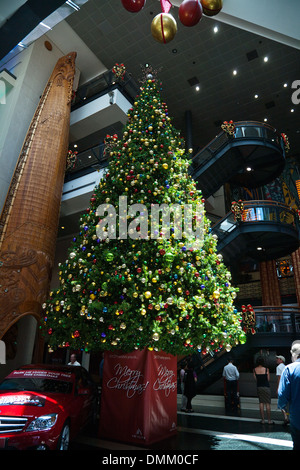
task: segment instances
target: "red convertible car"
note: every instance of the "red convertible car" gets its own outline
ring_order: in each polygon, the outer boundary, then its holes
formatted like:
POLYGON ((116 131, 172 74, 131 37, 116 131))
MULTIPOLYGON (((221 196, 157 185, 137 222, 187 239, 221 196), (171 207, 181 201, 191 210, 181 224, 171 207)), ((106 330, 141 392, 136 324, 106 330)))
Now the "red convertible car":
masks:
POLYGON ((97 399, 97 388, 90 378, 88 372, 80 366, 27 365, 10 373, 0 385, 0 449, 25 450, 31 449, 44 450, 64 450, 68 449, 70 439, 74 438, 88 423, 96 415, 97 399))

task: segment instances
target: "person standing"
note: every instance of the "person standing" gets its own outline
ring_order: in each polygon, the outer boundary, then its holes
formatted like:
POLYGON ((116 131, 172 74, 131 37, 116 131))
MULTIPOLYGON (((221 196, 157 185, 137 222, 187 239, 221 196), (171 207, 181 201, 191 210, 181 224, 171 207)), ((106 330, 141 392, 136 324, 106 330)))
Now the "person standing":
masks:
POLYGON ((68 365, 78 366, 82 365, 77 361, 76 354, 71 354, 70 359, 70 363, 69 361, 68 365))
POLYGON ((186 396, 187 400, 186 408, 186 412, 193 412, 192 405, 192 398, 197 395, 196 394, 196 388, 197 376, 193 369, 192 362, 190 361, 187 366, 185 377, 184 388, 184 395, 186 396))
POLYGON ((225 395, 225 407, 227 411, 231 411, 232 406, 235 411, 238 406, 238 401, 237 388, 239 376, 239 372, 237 368, 233 363, 232 358, 228 359, 228 364, 224 367, 223 371, 223 375, 225 382, 225 386, 226 390, 225 395))
POLYGON ((268 424, 276 424, 271 419, 271 403, 270 380, 270 376, 269 369, 265 367, 265 362, 263 357, 259 356, 256 361, 256 366, 253 372, 255 378, 257 382, 257 392, 259 400, 259 406, 261 418, 261 423, 263 424, 265 423, 264 414, 264 407, 266 407, 267 416, 268 420, 268 424))
POLYGON ((292 363, 287 365, 283 371, 281 377, 278 390, 278 409, 284 409, 289 403, 290 421, 290 429, 293 442, 293 450, 300 450, 300 346, 299 342, 294 342, 291 347, 292 363))
POLYGON ((185 380, 186 372, 186 368, 187 366, 185 362, 183 362, 181 366, 180 372, 179 374, 181 391, 182 395, 181 400, 181 411, 186 411, 187 403, 187 398, 184 394, 185 380))
MULTIPOLYGON (((285 367, 285 357, 280 355, 278 356, 276 356, 277 367, 276 367, 277 387, 277 397, 278 395, 278 391, 280 379, 283 371, 285 367)), ((284 418, 284 425, 287 425, 289 422, 286 409, 285 409, 280 410, 282 411, 284 418)))

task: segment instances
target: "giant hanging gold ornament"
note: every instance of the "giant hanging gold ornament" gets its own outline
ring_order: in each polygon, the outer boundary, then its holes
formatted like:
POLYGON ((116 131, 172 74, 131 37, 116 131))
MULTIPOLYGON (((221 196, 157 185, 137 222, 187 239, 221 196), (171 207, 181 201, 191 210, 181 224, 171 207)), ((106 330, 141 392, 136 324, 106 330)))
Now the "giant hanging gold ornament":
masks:
POLYGON ((218 14, 221 10, 223 6, 223 0, 200 0, 201 4, 203 8, 203 13, 208 16, 214 16, 218 14))
MULTIPOLYGON (((173 4, 174 5, 179 6, 179 20, 186 26, 194 26, 199 22, 202 16, 202 8, 204 14, 207 16, 215 16, 220 12, 223 6, 223 0, 160 0, 162 12, 154 17, 151 24, 151 32, 154 39, 159 42, 165 44, 171 41, 175 37, 177 30, 177 24, 175 19, 169 12, 173 4)), ((126 10, 133 12, 138 12, 145 6, 145 0, 122 0, 122 3, 126 10)))
POLYGON ((153 38, 157 41, 161 43, 168 43, 174 38, 177 31, 177 25, 176 21, 172 15, 168 13, 161 13, 156 15, 152 21, 151 26, 151 31, 153 38))

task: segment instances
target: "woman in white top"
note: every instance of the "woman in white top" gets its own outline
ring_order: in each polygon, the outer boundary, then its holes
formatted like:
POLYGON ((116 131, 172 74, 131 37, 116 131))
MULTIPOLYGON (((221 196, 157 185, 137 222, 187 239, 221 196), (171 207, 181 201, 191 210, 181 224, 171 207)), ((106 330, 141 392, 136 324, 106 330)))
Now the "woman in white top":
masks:
MULTIPOLYGON (((285 367, 285 357, 280 355, 278 356, 276 356, 277 367, 276 368, 277 386, 277 396, 278 394, 278 389, 281 376, 282 373, 285 367)), ((289 421, 286 410, 284 409, 280 410, 282 411, 284 418, 284 423, 282 424, 286 425, 290 422, 289 421)))

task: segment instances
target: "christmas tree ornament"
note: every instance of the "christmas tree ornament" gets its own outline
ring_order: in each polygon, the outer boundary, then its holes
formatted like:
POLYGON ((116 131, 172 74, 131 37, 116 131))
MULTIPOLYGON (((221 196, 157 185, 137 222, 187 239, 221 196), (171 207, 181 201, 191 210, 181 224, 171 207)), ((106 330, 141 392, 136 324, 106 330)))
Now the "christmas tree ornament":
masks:
POLYGON ((195 25, 201 20, 203 12, 202 6, 200 2, 200 0, 184 0, 182 4, 180 5, 178 13, 179 14, 179 18, 181 22, 184 26, 190 27, 195 25))
MULTIPOLYGON (((176 21, 172 15, 168 13, 160 13, 154 17, 151 24, 151 32, 154 39, 159 42, 165 44, 173 40, 177 32, 177 25, 176 21)), ((158 125, 162 126, 163 124, 162 122, 158 125)))
POLYGON ((200 0, 202 5, 203 11, 204 14, 208 16, 214 16, 218 14, 221 10, 223 6, 223 0, 200 0))
POLYGON ((128 11, 134 13, 138 12, 144 8, 146 1, 147 0, 121 0, 124 8, 128 11))

